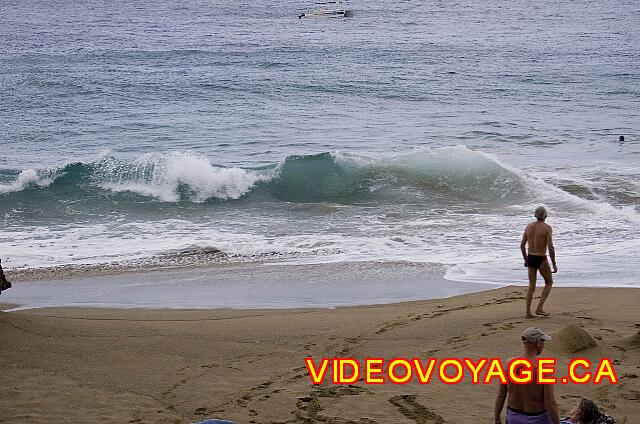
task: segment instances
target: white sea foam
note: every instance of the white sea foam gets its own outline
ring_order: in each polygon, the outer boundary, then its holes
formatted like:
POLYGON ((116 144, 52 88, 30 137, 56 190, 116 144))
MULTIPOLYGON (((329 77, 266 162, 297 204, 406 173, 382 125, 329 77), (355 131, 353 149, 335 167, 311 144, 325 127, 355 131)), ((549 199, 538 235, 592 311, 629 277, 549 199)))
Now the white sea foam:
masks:
POLYGON ((237 168, 225 168, 212 165, 207 158, 187 153, 179 153, 175 152, 167 155, 146 155, 137 160, 131 165, 124 166, 107 161, 101 165, 99 173, 101 187, 117 192, 123 192, 127 191, 154 197, 165 202, 176 202, 181 200, 180 186, 184 186, 194 195, 190 200, 197 202, 203 202, 212 198, 226 200, 239 198, 248 192, 258 182, 269 178, 271 176, 254 171, 237 168))
POLYGON ((38 172, 32 169, 27 169, 20 172, 15 181, 7 184, 0 184, 0 193, 5 193, 18 192, 23 190, 30 186, 34 185, 39 186, 47 186, 51 184, 54 178, 42 178, 38 173, 38 172))
MULTIPOLYGON (((437 263, 449 267, 448 279, 499 284, 525 283, 518 246, 522 230, 538 204, 548 205, 561 265, 560 283, 628 284, 627 277, 640 271, 628 258, 639 246, 635 211, 575 196, 548 182, 548 175, 535 176, 504 163, 491 155, 460 146, 446 149, 422 149, 406 154, 374 158, 334 155, 345 166, 383 169, 384 173, 408 174, 409 183, 422 175, 449 176, 462 187, 480 177, 489 174, 485 181, 494 181, 494 175, 505 176, 514 187, 526 187, 521 195, 504 204, 456 201, 451 208, 437 206, 437 214, 432 213, 430 203, 387 205, 382 197, 379 205, 342 205, 338 214, 317 214, 316 209, 280 202, 271 209, 232 207, 223 211, 214 207, 186 219, 158 219, 101 223, 0 230, 0 239, 13 240, 2 253, 7 256, 6 267, 44 267, 65 264, 95 264, 173 254, 182 250, 206 250, 215 247, 232 256, 265 255, 307 263, 361 261, 404 261, 437 263), (619 274, 605 273, 606 261, 618 264, 619 274), (616 279, 607 282, 606 275, 616 279)), ((146 155, 133 162, 119 162, 109 156, 93 164, 93 178, 115 191, 132 191, 175 203, 188 189, 191 201, 212 198, 238 198, 258 181, 271 178, 278 173, 215 167, 208 159, 185 153, 170 153, 163 155, 146 155)))

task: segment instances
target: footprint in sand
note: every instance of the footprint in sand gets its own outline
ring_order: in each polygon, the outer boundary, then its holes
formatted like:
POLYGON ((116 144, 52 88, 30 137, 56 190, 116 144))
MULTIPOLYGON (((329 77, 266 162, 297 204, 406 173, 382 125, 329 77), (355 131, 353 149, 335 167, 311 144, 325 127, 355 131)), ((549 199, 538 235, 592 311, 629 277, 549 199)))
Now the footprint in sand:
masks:
POLYGON ((628 400, 636 401, 640 400, 640 391, 634 390, 630 390, 628 391, 622 392, 621 395, 622 397, 628 400))
POLYGON ((204 407, 201 407, 196 409, 195 408, 194 415, 199 416, 209 415, 210 412, 209 412, 208 408, 204 407))
POLYGON ((468 339, 467 336, 463 336, 465 335, 461 336, 456 336, 451 338, 447 340, 446 344, 448 345, 460 343, 465 341, 468 339))
POLYGON ((562 399, 582 399, 582 396, 578 395, 574 395, 568 394, 570 395, 560 395, 559 397, 562 399))
POLYGON ((389 402, 393 404, 402 415, 418 424, 445 424, 446 422, 444 419, 432 410, 418 403, 415 395, 400 395, 389 398, 389 402))
POLYGON ((213 364, 209 364, 201 365, 201 368, 216 368, 220 366, 219 364, 215 363, 213 364))
POLYGON ((353 385, 349 385, 338 387, 318 387, 313 389, 309 396, 298 397, 297 410, 291 412, 296 416, 296 420, 290 422, 292 423, 307 422, 328 422, 336 424, 376 424, 376 421, 369 419, 365 417, 361 418, 356 421, 343 419, 336 417, 329 417, 319 414, 324 409, 319 402, 319 398, 325 397, 330 398, 339 398, 345 395, 357 395, 363 393, 372 394, 369 390, 353 385))
POLYGON ((298 374, 293 376, 288 379, 289 382, 296 382, 296 381, 304 378, 306 376, 302 374, 298 374))
MULTIPOLYGON (((406 321, 402 320, 400 321, 396 321, 385 325, 379 329, 374 333, 379 334, 381 334, 385 332, 389 331, 395 328, 406 325, 407 323, 406 321)), ((411 320, 416 320, 415 318, 411 320)))

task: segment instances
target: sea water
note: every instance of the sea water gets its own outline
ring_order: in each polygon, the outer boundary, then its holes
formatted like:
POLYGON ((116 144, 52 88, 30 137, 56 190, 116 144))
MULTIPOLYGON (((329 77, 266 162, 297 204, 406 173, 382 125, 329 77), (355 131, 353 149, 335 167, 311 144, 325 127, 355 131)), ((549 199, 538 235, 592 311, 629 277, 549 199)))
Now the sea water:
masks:
POLYGON ((638 286, 640 234, 640 37, 636 29, 640 11, 636 1, 501 2, 497 1, 423 2, 348 1, 341 6, 355 11, 352 19, 298 19, 299 14, 318 7, 307 1, 172 1, 154 2, 18 1, 0 3, 0 255, 6 270, 111 264, 181 263, 187 255, 201 263, 228 262, 342 263, 358 261, 439 264, 449 280, 500 285, 526 283, 519 245, 522 232, 538 205, 547 205, 558 256, 557 285, 638 286))

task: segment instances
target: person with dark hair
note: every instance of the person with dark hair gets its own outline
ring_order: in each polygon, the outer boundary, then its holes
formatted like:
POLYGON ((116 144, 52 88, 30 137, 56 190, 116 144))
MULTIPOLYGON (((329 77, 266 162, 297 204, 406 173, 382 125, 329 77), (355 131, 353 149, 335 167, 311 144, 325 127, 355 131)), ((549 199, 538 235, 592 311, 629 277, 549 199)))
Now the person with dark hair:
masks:
POLYGON ((1 263, 1 259, 0 261, 0 293, 4 290, 8 289, 12 287, 11 283, 8 281, 3 271, 1 263))
POLYGON ((601 412, 592 400, 582 398, 572 409, 567 417, 563 417, 560 424, 615 424, 615 420, 611 417, 601 412))
POLYGON ((623 142, 625 141, 625 137, 621 135, 620 135, 618 140, 619 142, 623 142))
POLYGON ((546 316, 550 315, 542 309, 550 293, 553 282, 552 273, 556 273, 558 269, 555 256, 555 250, 552 239, 552 228, 545 221, 547 217, 547 209, 543 206, 539 206, 535 211, 536 221, 527 225, 524 232, 521 243, 521 250, 524 261, 524 266, 528 268, 529 286, 526 299, 526 318, 533 318, 531 311, 531 305, 533 296, 536 286, 536 279, 538 270, 543 277, 545 282, 545 286, 542 292, 540 300, 535 313, 538 315, 546 316), (546 257, 548 249, 553 268, 553 272, 546 257), (528 254, 526 247, 528 243, 528 254))
POLYGON ((563 417, 560 424, 594 424, 599 412, 598 408, 593 401, 584 398, 579 401, 569 413, 568 417, 563 417))

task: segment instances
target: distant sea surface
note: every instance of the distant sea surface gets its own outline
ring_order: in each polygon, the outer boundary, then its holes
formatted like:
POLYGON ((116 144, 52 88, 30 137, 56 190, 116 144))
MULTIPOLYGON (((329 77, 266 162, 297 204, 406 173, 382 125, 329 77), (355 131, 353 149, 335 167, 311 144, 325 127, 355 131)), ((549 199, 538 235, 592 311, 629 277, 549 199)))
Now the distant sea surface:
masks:
POLYGON ((640 129, 640 8, 637 1, 384 1, 350 1, 341 5, 355 12, 350 19, 298 19, 298 15, 319 6, 303 1, 57 1, 13 0, 0 3, 0 255, 7 270, 124 263, 180 263, 188 256, 201 261, 275 261, 291 263, 376 262, 441 264, 450 280, 497 284, 523 283, 526 277, 519 251, 520 236, 538 204, 547 205, 558 254, 558 285, 640 286, 640 129))

